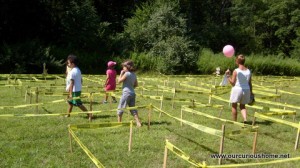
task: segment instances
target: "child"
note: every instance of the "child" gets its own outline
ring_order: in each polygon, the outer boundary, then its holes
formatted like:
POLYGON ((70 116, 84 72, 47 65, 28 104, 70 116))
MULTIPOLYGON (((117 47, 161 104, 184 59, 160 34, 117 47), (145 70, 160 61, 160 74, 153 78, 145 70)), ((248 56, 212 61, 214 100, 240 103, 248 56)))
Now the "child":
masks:
POLYGON ((252 89, 251 74, 250 70, 244 66, 245 61, 245 57, 242 55, 238 55, 235 61, 238 66, 233 72, 231 79, 230 76, 230 70, 227 70, 226 73, 228 80, 228 81, 233 87, 231 91, 230 100, 232 104, 232 116, 234 121, 237 121, 237 103, 241 104, 239 106, 243 117, 244 123, 247 121, 247 111, 245 105, 249 103, 250 101, 250 95, 253 95, 252 89))
MULTIPOLYGON (((105 83, 105 90, 106 92, 105 97, 105 101, 104 99, 103 103, 106 104, 108 99, 108 95, 107 91, 114 91, 116 88, 116 73, 117 75, 115 68, 116 62, 110 61, 107 64, 107 69, 106 73, 107 77, 105 83)), ((116 103, 117 102, 115 97, 113 96, 111 96, 113 100, 113 103, 116 103)))
MULTIPOLYGON (((68 113, 66 116, 66 117, 70 117, 70 113, 72 112, 73 106, 77 106, 83 111, 88 111, 84 105, 82 103, 80 99, 71 99, 74 97, 80 97, 81 93, 82 83, 82 78, 80 69, 77 67, 78 61, 77 57, 74 55, 69 55, 67 59, 67 66, 72 70, 68 72, 67 79, 67 84, 66 89, 69 93, 69 98, 68 102, 69 104, 68 113)), ((92 114, 88 114, 89 119, 91 122, 92 118, 92 114)))
MULTIPOLYGON (((124 108, 128 105, 130 107, 134 107, 135 105, 135 100, 136 96, 134 88, 138 86, 137 78, 134 72, 135 69, 134 68, 133 62, 129 60, 130 61, 125 61, 122 65, 123 68, 118 79, 118 84, 122 83, 123 81, 122 92, 122 96, 119 103, 118 108, 117 115, 118 113, 118 122, 122 122, 122 120, 123 110, 120 108, 124 108)), ((136 121, 137 126, 140 127, 141 127, 141 123, 139 119, 137 110, 130 110, 131 113, 134 117, 136 121)))

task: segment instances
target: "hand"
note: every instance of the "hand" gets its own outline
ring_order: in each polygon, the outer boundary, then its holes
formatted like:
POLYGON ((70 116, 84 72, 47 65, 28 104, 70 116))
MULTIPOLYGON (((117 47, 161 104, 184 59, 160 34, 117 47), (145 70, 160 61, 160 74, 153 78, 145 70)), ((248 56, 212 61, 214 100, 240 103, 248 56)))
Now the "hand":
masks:
POLYGON ((231 73, 231 72, 228 68, 225 72, 226 75, 230 75, 231 73))
POLYGON ((120 75, 123 75, 126 71, 125 70, 121 70, 120 75))

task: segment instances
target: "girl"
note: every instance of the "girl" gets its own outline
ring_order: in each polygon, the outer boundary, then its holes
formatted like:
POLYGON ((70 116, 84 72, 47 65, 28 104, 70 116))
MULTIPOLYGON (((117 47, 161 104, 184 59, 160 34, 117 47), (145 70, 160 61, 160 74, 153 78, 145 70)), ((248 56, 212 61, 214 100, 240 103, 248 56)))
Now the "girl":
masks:
MULTIPOLYGON (((115 68, 116 62, 110 61, 107 64, 107 69, 106 73, 107 77, 105 83, 105 90, 106 92, 105 97, 105 101, 104 99, 103 103, 106 104, 108 99, 108 95, 107 91, 114 91, 116 87, 116 73, 117 75, 115 68)), ((116 103, 117 102, 115 97, 113 96, 111 96, 113 100, 113 103, 116 103)))
POLYGON ((250 101, 250 96, 253 95, 252 89, 251 74, 250 70, 244 66, 245 61, 245 57, 242 55, 238 55, 235 61, 238 66, 233 72, 231 79, 230 76, 230 69, 225 72, 227 76, 228 81, 233 87, 231 91, 230 100, 232 104, 232 117, 234 121, 237 121, 237 103, 239 103, 239 106, 243 117, 244 123, 247 121, 247 111, 245 105, 249 103, 250 101))
MULTIPOLYGON (((125 61, 122 65, 123 68, 118 79, 118 84, 123 83, 122 88, 122 96, 119 103, 118 108, 117 114, 118 116, 118 122, 121 122, 122 120, 123 110, 120 108, 124 108, 128 105, 130 107, 134 107, 135 105, 135 100, 136 96, 134 88, 138 86, 137 78, 134 72, 134 66, 133 62, 129 60, 130 61, 125 61)), ((131 113, 134 117, 136 121, 137 126, 140 127, 141 127, 141 123, 138 116, 138 111, 134 109, 135 110, 130 110, 131 113)))

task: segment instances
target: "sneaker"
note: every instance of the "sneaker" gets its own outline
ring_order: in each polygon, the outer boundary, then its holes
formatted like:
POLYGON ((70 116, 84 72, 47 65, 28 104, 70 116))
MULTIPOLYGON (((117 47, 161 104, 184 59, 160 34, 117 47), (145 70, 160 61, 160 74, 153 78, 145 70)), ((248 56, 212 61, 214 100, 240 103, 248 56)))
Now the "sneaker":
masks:
POLYGON ((107 104, 108 102, 104 100, 103 103, 103 104, 107 104))
POLYGON ((117 103, 117 100, 114 100, 111 102, 116 103, 117 103))
POLYGON ((65 115, 66 118, 71 116, 69 115, 71 114, 69 114, 65 115))

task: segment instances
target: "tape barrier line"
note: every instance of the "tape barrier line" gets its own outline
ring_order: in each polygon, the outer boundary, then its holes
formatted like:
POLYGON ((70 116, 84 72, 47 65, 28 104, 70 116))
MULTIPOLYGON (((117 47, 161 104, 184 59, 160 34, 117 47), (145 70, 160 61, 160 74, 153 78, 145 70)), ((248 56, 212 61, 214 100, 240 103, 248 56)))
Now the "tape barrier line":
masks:
POLYGON ((286 125, 287 125, 300 129, 300 125, 299 124, 284 120, 271 117, 267 116, 257 112, 255 112, 254 117, 256 117, 262 119, 271 121, 286 125))
POLYGON ((98 168, 104 168, 104 165, 92 154, 89 150, 80 140, 73 131, 70 127, 68 129, 70 134, 71 134, 74 139, 83 150, 89 157, 94 163, 98 168))
POLYGON ((182 105, 185 107, 190 108, 205 107, 219 108, 220 109, 224 108, 224 105, 210 104, 204 104, 200 102, 196 102, 195 100, 195 104, 197 104, 193 106, 189 105, 182 105))
POLYGON ((73 99, 74 100, 79 99, 86 98, 88 97, 82 96, 80 97, 74 97, 71 99, 65 99, 56 100, 48 102, 39 103, 27 104, 22 105, 8 106, 0 106, 0 109, 13 108, 22 108, 34 106, 40 106, 48 104, 58 103, 65 102, 68 100, 72 100, 73 99))
MULTIPOLYGON (((275 108, 263 107, 264 106, 250 105, 252 106, 247 105, 247 108, 251 108, 260 110, 264 110, 274 112, 296 112, 293 110, 287 110, 275 108)), ((218 100, 220 100, 224 102, 230 103, 231 102, 227 99, 225 99, 221 97, 214 95, 212 95, 212 98, 214 98, 218 100)), ((275 102, 272 102, 273 106, 275 102)), ((262 102, 258 101, 256 101, 260 103, 262 102)), ((256 98, 255 100, 257 100, 256 98)))
POLYGON ((273 115, 296 115, 296 114, 295 110, 294 112, 271 112, 263 113, 263 115, 268 115, 266 116, 273 115))
POLYGON ((130 126, 131 124, 131 122, 121 122, 123 123, 115 122, 108 122, 106 123, 89 124, 73 124, 69 125, 69 128, 73 129, 71 130, 87 129, 105 128, 110 127, 115 127, 130 126))
POLYGON ((195 86, 194 86, 187 84, 180 83, 180 86, 185 86, 183 87, 191 88, 195 89, 199 91, 200 90, 208 94, 212 93, 211 92, 211 90, 209 87, 209 89, 201 87, 195 86))
POLYGON ((104 168, 104 166, 90 151, 80 140, 76 135, 74 132, 74 130, 84 129, 88 129, 105 128, 112 128, 125 126, 128 127, 128 126, 132 128, 133 124, 133 121, 129 121, 131 122, 121 122, 123 123, 115 122, 107 123, 89 124, 80 124, 68 125, 68 128, 69 132, 78 144, 82 149, 89 157, 94 163, 98 168, 104 168))
MULTIPOLYGON (((63 116, 69 114, 67 113, 57 113, 53 114, 4 114, 0 115, 0 119, 2 117, 36 117, 53 116, 61 116, 61 115, 63 116)), ((117 110, 119 109, 111 109, 113 110, 100 111, 102 110, 98 111, 88 111, 74 112, 70 113, 71 116, 75 115, 88 114, 90 113, 95 114, 106 112, 118 111, 117 110)), ((132 107, 120 108, 120 110, 125 110, 127 111, 136 109, 149 108, 152 106, 150 105, 145 105, 143 106, 138 106, 132 107)))
MULTIPOLYGON (((262 90, 265 91, 274 92, 274 89, 276 92, 276 88, 277 87, 271 86, 275 88, 271 89, 267 87, 258 85, 257 85, 254 84, 253 86, 255 86, 255 93, 257 89, 258 90, 262 90)), ((293 95, 295 95, 300 96, 300 94, 298 93, 289 92, 281 89, 277 89, 277 92, 282 93, 293 95)), ((283 86, 278 86, 281 87, 283 86)))
POLYGON ((229 120, 228 120, 221 118, 217 117, 204 113, 200 112, 185 106, 182 106, 182 110, 188 112, 199 115, 209 118, 225 122, 226 123, 228 123, 240 126, 240 127, 244 127, 244 124, 237 122, 229 120))
POLYGON ((286 91, 278 89, 280 90, 277 90, 281 93, 283 93, 287 94, 300 96, 300 94, 286 91))
POLYGON ((181 119, 173 116, 166 112, 154 106, 153 105, 154 110, 158 111, 159 112, 163 113, 168 116, 172 118, 182 122, 194 128, 206 133, 220 137, 224 136, 223 135, 223 132, 219 130, 212 128, 197 124, 190 122, 186 120, 181 119))
POLYGON ((22 108, 34 106, 39 106, 48 104, 57 103, 65 102, 67 100, 63 99, 59 99, 61 100, 56 100, 44 103, 27 104, 23 105, 9 106, 0 106, 0 109, 13 108, 22 108))
POLYGON ((277 160, 269 161, 267 162, 253 163, 236 164, 220 165, 215 165, 207 166, 204 168, 224 168, 241 167, 247 167, 252 166, 267 165, 281 163, 293 161, 297 161, 300 160, 300 157, 295 157, 293 158, 289 158, 277 160))
POLYGON ((165 147, 178 156, 184 160, 197 167, 203 167, 206 166, 202 164, 197 162, 188 155, 178 148, 171 143, 167 140, 166 141, 165 147))
POLYGON ((289 104, 282 103, 278 102, 274 102, 260 99, 259 98, 255 98, 256 101, 261 102, 266 104, 270 104, 279 106, 293 108, 294 109, 298 109, 299 111, 300 107, 300 106, 297 106, 289 104))
POLYGON ((255 166, 264 165, 268 165, 282 163, 287 162, 296 161, 300 160, 300 157, 289 158, 277 160, 269 161, 265 162, 253 163, 233 164, 221 165, 206 165, 205 161, 202 162, 202 165, 201 163, 194 160, 187 154, 171 143, 167 141, 166 142, 166 147, 178 156, 184 160, 188 161, 191 164, 197 167, 208 168, 224 168, 243 167, 255 166))
MULTIPOLYGON (((39 117, 54 116, 63 116, 68 114, 69 113, 56 113, 52 114, 2 114, 1 113, 0 118, 3 117, 39 117)), ((71 116, 75 115, 86 114, 92 113, 95 114, 99 113, 103 113, 103 111, 86 111, 84 112, 74 112, 70 113, 71 116)))
POLYGON ((259 127, 257 126, 253 126, 237 122, 217 117, 207 114, 194 110, 184 106, 182 106, 182 110, 188 112, 199 115, 212 119, 221 121, 227 123, 239 126, 239 127, 244 128, 241 130, 227 131, 226 130, 225 135, 233 136, 236 135, 252 133, 257 131, 259 127))

